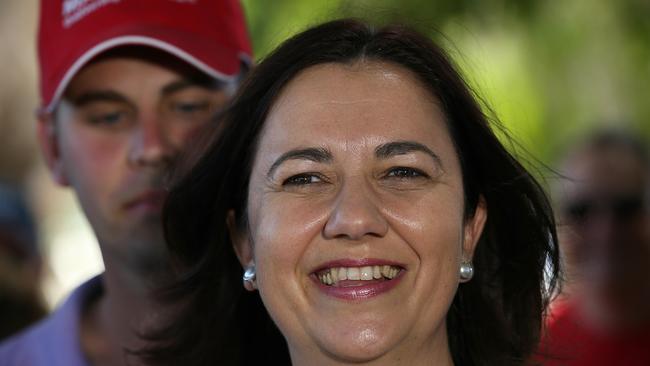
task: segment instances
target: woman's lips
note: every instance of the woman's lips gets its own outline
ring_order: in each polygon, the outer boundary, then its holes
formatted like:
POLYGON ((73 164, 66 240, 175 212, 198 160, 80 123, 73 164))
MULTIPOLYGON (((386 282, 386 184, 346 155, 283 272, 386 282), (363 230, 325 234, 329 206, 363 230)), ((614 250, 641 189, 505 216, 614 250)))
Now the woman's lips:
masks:
POLYGON ((361 300, 373 297, 387 292, 396 286, 400 281, 405 271, 405 267, 395 263, 378 260, 366 259, 362 260, 345 260, 330 262, 322 266, 310 276, 316 284, 318 289, 327 295, 346 300, 361 300))

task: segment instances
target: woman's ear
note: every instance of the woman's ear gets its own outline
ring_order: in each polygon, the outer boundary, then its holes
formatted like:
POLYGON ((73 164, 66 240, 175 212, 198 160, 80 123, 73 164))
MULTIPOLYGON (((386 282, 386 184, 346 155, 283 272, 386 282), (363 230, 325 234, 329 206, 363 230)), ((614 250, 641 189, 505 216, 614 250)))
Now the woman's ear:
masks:
POLYGON ((234 210, 229 210, 227 216, 227 226, 232 243, 234 251, 239 261, 243 268, 247 268, 254 264, 253 251, 249 238, 248 233, 242 232, 242 231, 237 224, 236 218, 234 210))
POLYGON ((245 270, 242 278, 244 288, 249 291, 254 291, 257 289, 256 276, 256 271, 252 245, 248 232, 243 232, 237 223, 234 210, 229 210, 227 216, 227 225, 234 251, 240 263, 245 270))
POLYGON ((463 257, 465 261, 471 262, 473 257, 476 246, 483 231, 487 218, 488 213, 487 210, 487 204, 483 196, 480 196, 473 216, 466 221, 464 227, 463 248, 463 257))

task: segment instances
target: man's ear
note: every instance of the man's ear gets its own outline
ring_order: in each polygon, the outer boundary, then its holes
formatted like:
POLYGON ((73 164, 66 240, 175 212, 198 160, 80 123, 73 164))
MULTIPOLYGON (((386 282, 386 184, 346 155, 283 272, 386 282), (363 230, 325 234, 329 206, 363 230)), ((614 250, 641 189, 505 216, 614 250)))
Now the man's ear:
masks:
POLYGON ((61 157, 55 117, 53 112, 39 112, 38 114, 37 135, 38 141, 46 163, 54 180, 60 185, 68 187, 69 183, 63 167, 63 162, 61 157))
POLYGON ((473 257, 476 246, 483 231, 487 218, 488 213, 487 204, 483 196, 480 196, 473 216, 466 221, 464 226, 463 249, 463 258, 467 261, 471 261, 473 257))
POLYGON ((236 222, 234 210, 229 210, 227 216, 227 225, 234 251, 239 261, 243 268, 246 268, 250 266, 254 263, 253 251, 248 234, 241 231, 236 222))

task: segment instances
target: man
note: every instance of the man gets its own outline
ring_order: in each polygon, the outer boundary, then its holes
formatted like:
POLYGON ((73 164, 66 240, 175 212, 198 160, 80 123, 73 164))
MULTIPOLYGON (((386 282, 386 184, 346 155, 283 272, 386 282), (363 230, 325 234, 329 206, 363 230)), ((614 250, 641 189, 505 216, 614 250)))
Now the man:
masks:
POLYGON ((54 315, 0 347, 0 365, 122 365, 133 361, 125 351, 142 347, 137 333, 155 321, 156 311, 148 297, 152 288, 168 279, 169 273, 161 225, 161 210, 165 197, 164 176, 180 150, 229 98, 250 57, 250 47, 240 6, 235 0, 42 0, 39 41, 42 104, 38 127, 39 141, 54 179, 60 184, 72 188, 98 239, 106 272, 79 287, 54 315))
POLYGON ((650 257, 650 158, 646 146, 634 137, 621 132, 603 131, 592 136, 567 156, 560 170, 569 177, 557 190, 558 198, 560 243, 564 259, 566 281, 561 298, 554 305, 541 351, 547 356, 544 365, 650 365, 650 257))

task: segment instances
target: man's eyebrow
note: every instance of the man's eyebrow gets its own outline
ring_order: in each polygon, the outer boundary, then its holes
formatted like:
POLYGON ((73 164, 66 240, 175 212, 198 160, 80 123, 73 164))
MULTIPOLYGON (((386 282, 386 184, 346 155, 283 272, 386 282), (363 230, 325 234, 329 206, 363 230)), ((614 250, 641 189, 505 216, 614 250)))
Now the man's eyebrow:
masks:
POLYGON ((222 82, 215 80, 203 80, 183 79, 181 80, 173 81, 163 87, 161 91, 161 95, 165 96, 187 88, 194 87, 199 87, 204 89, 213 90, 217 90, 226 86, 226 84, 222 82))
POLYGON ((98 101, 118 102, 123 103, 132 104, 127 98, 120 94, 116 92, 109 90, 95 90, 82 93, 71 100, 74 105, 78 107, 81 107, 90 103, 98 101))
POLYGON ((438 164, 442 167, 442 162, 439 156, 426 146, 420 143, 413 141, 395 141, 380 145, 375 150, 375 156, 379 159, 387 159, 395 156, 408 154, 414 152, 422 152, 428 155, 438 164))
POLYGON ((291 160, 308 160, 320 163, 331 162, 333 158, 331 153, 328 149, 324 148, 304 148, 302 149, 297 149, 291 150, 283 154, 273 162, 267 173, 267 177, 271 177, 275 171, 280 165, 286 161, 291 160))

